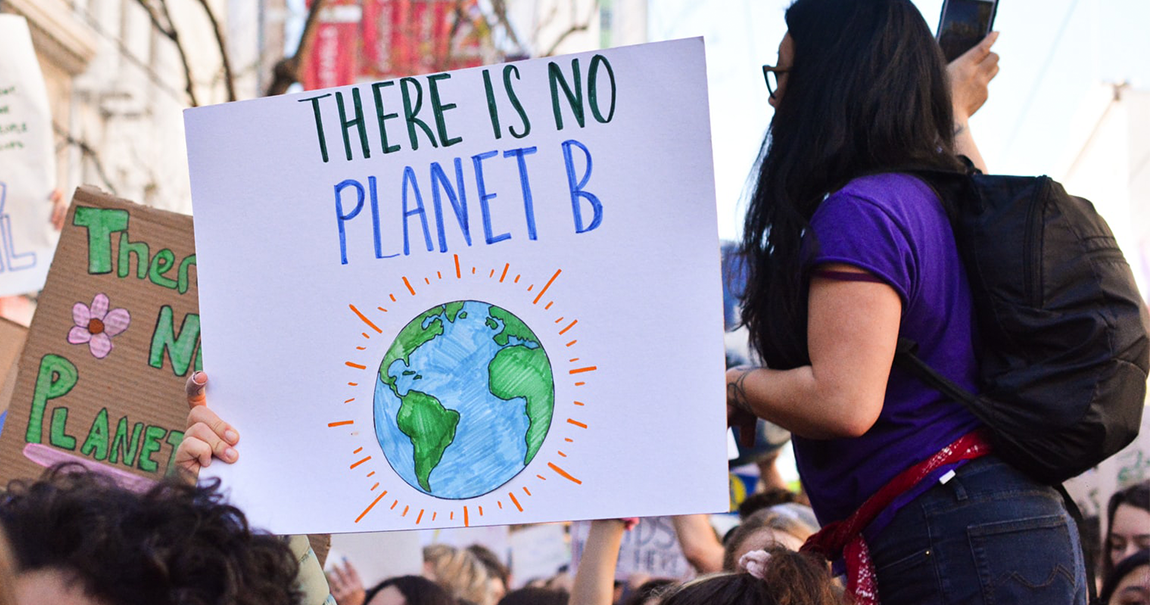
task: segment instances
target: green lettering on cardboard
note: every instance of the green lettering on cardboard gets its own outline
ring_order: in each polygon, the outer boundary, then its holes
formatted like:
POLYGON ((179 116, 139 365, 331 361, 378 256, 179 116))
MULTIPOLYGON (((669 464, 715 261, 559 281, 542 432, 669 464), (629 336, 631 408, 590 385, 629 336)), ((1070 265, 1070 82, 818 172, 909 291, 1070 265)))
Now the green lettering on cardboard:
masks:
POLYGON ((52 354, 46 354, 42 359, 34 388, 29 421, 26 433, 26 443, 42 443, 42 427, 45 408, 48 400, 67 395, 76 384, 78 379, 78 374, 75 366, 65 358, 52 354))
POLYGON ((199 340, 200 330, 200 322, 198 314, 189 313, 185 317, 177 337, 174 330, 174 317, 172 307, 164 304, 161 308, 152 340, 149 356, 149 365, 162 370, 165 349, 167 352, 173 371, 177 376, 185 376, 192 361, 199 340))
POLYGON ((181 294, 187 293, 189 286, 189 277, 188 273, 191 266, 196 266, 196 255, 193 254, 182 259, 178 272, 177 291, 181 294))
POLYGON ((568 83, 560 67, 554 62, 548 62, 548 72, 553 109, 557 130, 563 130, 563 123, 558 88, 562 87, 565 96, 574 116, 580 127, 585 125, 583 98, 583 92, 581 84, 581 76, 578 59, 576 58, 572 60, 572 64, 574 91, 568 83))
POLYGON ((67 420, 69 409, 62 407, 58 407, 53 410, 51 419, 50 440, 50 444, 55 447, 74 451, 76 446, 76 438, 66 433, 67 420))
POLYGON ((122 455, 123 465, 130 467, 134 465, 138 450, 140 436, 144 426, 143 423, 137 423, 133 426, 131 434, 128 433, 128 420, 126 416, 119 418, 109 454, 108 461, 112 463, 118 463, 122 455))
POLYGON ((172 430, 167 434, 166 442, 171 446, 171 452, 165 472, 165 474, 170 474, 174 471, 175 454, 184 437, 184 432, 172 430))
POLYGON ((137 270, 137 277, 142 280, 146 277, 148 269, 148 259, 150 255, 148 244, 144 242, 130 242, 128 238, 128 233, 121 233, 117 266, 117 275, 121 278, 127 277, 130 271, 130 267, 131 255, 135 255, 137 270))
POLYGON ((74 216, 73 225, 87 228, 88 236, 88 255, 89 259, 88 270, 89 274, 109 274, 112 269, 111 234, 127 230, 129 223, 129 214, 127 210, 84 207, 77 207, 74 216))
POLYGON ((108 454, 109 429, 107 408, 103 408, 97 414, 92 424, 87 437, 81 447, 81 454, 99 460, 104 460, 108 454))
POLYGON ((146 472, 155 472, 158 468, 158 464, 151 458, 154 453, 158 452, 161 446, 163 437, 167 434, 167 430, 161 427, 155 426, 148 426, 145 430, 137 467, 146 472))
POLYGON ((175 257, 173 252, 166 248, 159 250, 151 262, 148 272, 148 276, 150 280, 157 285, 171 289, 176 289, 178 285, 176 281, 163 275, 175 265, 175 257))

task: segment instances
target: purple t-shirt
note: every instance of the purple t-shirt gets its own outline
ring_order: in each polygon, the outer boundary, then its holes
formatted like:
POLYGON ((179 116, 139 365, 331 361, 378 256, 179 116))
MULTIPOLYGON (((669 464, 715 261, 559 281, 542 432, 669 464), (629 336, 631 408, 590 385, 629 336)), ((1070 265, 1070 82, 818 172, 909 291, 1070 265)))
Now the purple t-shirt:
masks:
MULTIPOLYGON (((890 285, 901 297, 902 311, 899 335, 918 342, 920 356, 931 366, 961 386, 976 392, 977 362, 974 352, 971 293, 947 217, 935 193, 919 179, 900 174, 883 174, 856 179, 824 201, 810 220, 819 245, 814 264, 845 263, 868 271, 890 285)), ((906 372, 893 368, 888 382, 883 408, 875 425, 862 437, 830 440, 794 439, 798 466, 815 512, 822 524, 842 519, 853 513, 865 500, 902 471, 932 455, 981 424, 960 403, 951 401, 906 372)), ((924 491, 932 482, 927 480, 908 497, 924 491)))

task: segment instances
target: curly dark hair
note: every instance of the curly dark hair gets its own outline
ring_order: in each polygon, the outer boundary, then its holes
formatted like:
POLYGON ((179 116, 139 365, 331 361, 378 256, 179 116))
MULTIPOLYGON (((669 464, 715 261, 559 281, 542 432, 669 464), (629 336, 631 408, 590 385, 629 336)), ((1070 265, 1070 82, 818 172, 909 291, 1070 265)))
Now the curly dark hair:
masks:
POLYGON ((225 503, 216 483, 195 487, 171 477, 141 494, 120 487, 111 479, 71 465, 48 470, 39 481, 13 480, 0 498, 0 524, 7 533, 19 573, 51 569, 62 570, 80 581, 88 595, 112 604, 213 605, 299 604, 303 599, 295 584, 299 564, 283 539, 253 531, 241 510, 225 503))

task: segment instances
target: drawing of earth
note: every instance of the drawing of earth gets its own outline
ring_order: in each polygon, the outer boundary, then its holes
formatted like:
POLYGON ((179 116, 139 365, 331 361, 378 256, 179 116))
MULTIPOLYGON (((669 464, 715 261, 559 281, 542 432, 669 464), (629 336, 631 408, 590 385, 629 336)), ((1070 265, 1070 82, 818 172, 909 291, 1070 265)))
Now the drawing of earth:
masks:
POLYGON ((381 362, 374 398, 375 434, 391 467, 411 486, 431 496, 447 499, 467 499, 491 492, 521 472, 537 454, 550 428, 554 403, 554 383, 550 360, 533 331, 515 315, 493 304, 466 299, 434 307, 415 317, 398 333, 381 362))

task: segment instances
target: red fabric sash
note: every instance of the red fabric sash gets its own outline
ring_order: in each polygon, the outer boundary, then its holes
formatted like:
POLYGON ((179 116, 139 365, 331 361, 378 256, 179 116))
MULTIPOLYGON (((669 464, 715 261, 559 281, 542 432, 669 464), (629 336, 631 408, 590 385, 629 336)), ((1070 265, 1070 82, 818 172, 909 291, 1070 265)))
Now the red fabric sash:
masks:
POLYGON ((846 519, 828 524, 809 538, 801 548, 802 552, 815 552, 831 560, 843 557, 847 571, 847 591, 854 599, 855 605, 879 605, 877 578, 862 531, 900 495, 910 490, 939 468, 961 461, 976 459, 991 452, 991 445, 983 429, 979 429, 965 435, 922 462, 905 470, 881 488, 865 502, 856 512, 846 519))

